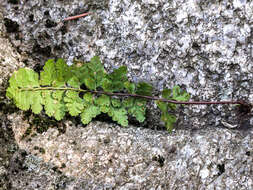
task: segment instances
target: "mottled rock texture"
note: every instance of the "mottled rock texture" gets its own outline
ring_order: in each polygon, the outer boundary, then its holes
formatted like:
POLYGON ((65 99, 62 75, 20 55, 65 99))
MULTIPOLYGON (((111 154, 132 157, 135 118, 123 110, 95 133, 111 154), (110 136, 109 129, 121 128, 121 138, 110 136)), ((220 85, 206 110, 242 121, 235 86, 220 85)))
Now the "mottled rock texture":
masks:
MULTIPOLYGON (((125 64, 129 69, 129 78, 134 81, 149 81, 155 86, 155 95, 163 88, 179 84, 192 94, 192 100, 221 100, 240 99, 253 102, 253 31, 253 2, 244 0, 207 1, 193 0, 141 0, 137 1, 125 0, 73 0, 69 1, 37 0, 30 1, 16 0, 1 0, 0 7, 3 17, 0 14, 0 85, 6 87, 8 76, 19 67, 27 66, 39 71, 48 58, 64 57, 70 65, 74 58, 88 61, 93 55, 99 55, 108 71, 125 64), (64 18, 84 12, 92 12, 90 16, 71 21, 63 22, 64 18)), ((8 111, 0 110, 1 121, 0 174, 0 189, 147 189, 253 189, 252 147, 253 123, 252 114, 245 117, 239 117, 233 106, 186 106, 177 113, 179 119, 176 131, 169 135, 166 131, 151 130, 164 127, 159 121, 159 114, 151 102, 144 126, 150 129, 138 128, 139 124, 125 128, 106 123, 94 122, 85 127, 72 120, 64 121, 60 123, 53 122, 42 114, 38 117, 28 112, 24 113, 16 109, 1 93, 1 103, 8 111), (21 138, 27 129, 32 129, 32 133, 25 138, 21 138), (230 124, 238 127, 234 129, 226 129, 230 124), (48 130, 42 129, 37 133, 39 124, 48 130), (61 132, 55 128, 60 127, 61 132), (14 135, 9 131, 13 129, 14 135)))
MULTIPOLYGON (((24 131, 28 127, 27 123, 15 114, 11 114, 8 119, 16 118, 16 122, 13 125, 13 129, 16 133, 15 138, 19 146, 32 154, 40 157, 48 163, 52 163, 62 172, 68 176, 75 178, 74 182, 67 182, 66 189, 73 187, 77 189, 188 189, 223 189, 227 188, 232 189, 251 189, 253 186, 252 174, 253 170, 252 160, 253 162, 252 151, 253 145, 252 140, 253 132, 251 131, 246 135, 238 131, 233 131, 226 129, 208 128, 208 129, 195 132, 188 130, 178 130, 173 134, 135 127, 124 128, 99 122, 94 122, 85 127, 77 127, 68 122, 65 134, 59 134, 59 130, 51 128, 42 134, 32 137, 21 140, 22 135, 17 132, 24 131)), ((40 170, 35 163, 27 166, 32 170, 40 170)))

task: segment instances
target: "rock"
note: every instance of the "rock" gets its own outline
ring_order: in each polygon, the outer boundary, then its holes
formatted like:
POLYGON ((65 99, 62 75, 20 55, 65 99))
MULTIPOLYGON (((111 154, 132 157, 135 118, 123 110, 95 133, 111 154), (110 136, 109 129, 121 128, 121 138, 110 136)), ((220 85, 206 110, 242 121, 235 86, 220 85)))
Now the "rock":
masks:
POLYGON ((16 71, 18 67, 21 67, 25 65, 18 61, 22 58, 21 57, 13 47, 7 38, 4 38, 5 34, 5 29, 3 21, 3 17, 1 13, 0 14, 0 45, 1 43, 0 50, 0 74, 1 76, 0 81, 0 85, 3 86, 5 81, 3 80, 6 80, 15 69, 16 71))
POLYGON ((107 188, 112 189, 151 189, 155 187, 158 189, 172 189, 176 188, 185 189, 223 189, 227 188, 248 189, 253 186, 251 175, 253 168, 252 163, 252 138, 253 134, 252 130, 248 131, 247 135, 242 135, 242 133, 234 130, 217 128, 210 128, 199 130, 194 132, 189 130, 177 130, 172 134, 162 131, 157 131, 130 126, 126 128, 100 122, 93 122, 85 127, 78 127, 69 122, 67 123, 66 132, 60 135, 57 128, 51 128, 42 134, 38 134, 34 137, 30 136, 21 140, 22 132, 28 127, 27 123, 15 114, 9 116, 9 119, 16 118, 16 123, 12 126, 15 134, 15 138, 20 148, 33 155, 33 162, 29 161, 28 171, 32 171, 39 175, 39 170, 37 160, 41 158, 47 163, 54 165, 57 169, 68 177, 75 179, 66 183, 66 189, 83 189, 80 187, 98 188, 103 189, 107 188), (240 180, 243 176, 244 180, 240 180))
MULTIPOLYGON (((149 80, 155 87, 155 93, 167 87, 179 84, 192 94, 192 100, 220 100, 243 99, 253 103, 252 30, 253 2, 241 0, 232 0, 221 2, 209 1, 183 1, 150 0, 134 1, 126 0, 116 1, 112 0, 82 1, 78 0, 66 1, 52 1, 35 0, 31 1, 3 1, 0 6, 0 82, 1 86, 6 87, 8 78, 14 70, 25 66, 38 70, 44 65, 44 61, 50 58, 64 57, 70 65, 75 57, 87 61, 96 54, 100 56, 107 71, 124 64, 129 68, 129 78, 134 81, 149 80), (91 11, 91 15, 72 21, 62 22, 65 17, 91 11)), ((185 106, 178 114, 177 130, 170 134, 165 131, 152 130, 163 126, 159 121, 159 114, 151 102, 148 111, 146 129, 131 125, 127 128, 121 128, 110 123, 95 121, 84 127, 76 121, 51 122, 43 113, 37 117, 37 124, 33 122, 36 117, 30 113, 18 111, 1 91, 0 130, 0 189, 135 189, 253 189, 252 172, 252 115, 239 117, 233 106, 185 106), (38 132, 38 123, 42 123, 45 128, 38 132), (27 131, 33 132, 26 137, 22 138, 27 131)))
MULTIPOLYGON (((171 87, 177 84, 184 86, 192 95, 192 100, 218 100, 243 99, 248 100, 249 96, 253 93, 252 88, 245 88, 240 84, 245 81, 248 86, 253 86, 252 79, 253 75, 252 64, 251 19, 252 2, 240 1, 229 1, 222 3, 215 3, 211 1, 174 1, 168 2, 164 0, 158 1, 144 1, 132 2, 128 0, 120 1, 84 1, 75 0, 68 2, 35 0, 14 4, 7 1, 2 2, 4 18, 18 25, 18 30, 8 34, 12 44, 22 52, 26 52, 30 67, 41 68, 48 58, 62 57, 68 60, 68 64, 72 64, 74 57, 87 61, 96 54, 100 56, 104 65, 108 71, 121 65, 127 65, 130 79, 136 82, 143 80, 148 80, 156 87, 155 91, 160 91, 165 87, 171 87), (76 20, 62 22, 65 17, 90 11, 92 14, 76 20)), ((204 127, 207 120, 199 121, 199 115, 183 116, 190 122, 180 121, 180 126, 196 125, 200 128, 204 127)), ((212 112, 207 116, 211 118, 218 116, 214 113, 222 112, 230 120, 234 119, 230 115, 231 110, 230 106, 223 106, 221 110, 213 105, 212 112)), ((159 124, 159 118, 157 114, 152 114, 152 129, 159 124)), ((217 120, 212 122, 217 126, 223 124, 217 120)), ((191 108, 186 106, 185 113, 190 112, 191 108)), ((152 113, 156 113, 151 106, 152 113)))

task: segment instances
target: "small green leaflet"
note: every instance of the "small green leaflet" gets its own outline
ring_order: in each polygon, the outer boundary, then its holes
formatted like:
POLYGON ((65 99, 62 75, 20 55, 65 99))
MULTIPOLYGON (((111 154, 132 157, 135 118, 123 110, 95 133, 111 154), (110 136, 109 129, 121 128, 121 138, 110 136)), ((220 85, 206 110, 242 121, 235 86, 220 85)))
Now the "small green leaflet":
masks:
POLYGON ((39 114, 42 109, 42 101, 41 92, 39 91, 33 91, 29 90, 25 91, 21 90, 21 88, 31 89, 40 87, 39 85, 38 74, 32 70, 31 69, 21 68, 13 74, 9 81, 9 87, 8 87, 6 92, 6 96, 13 99, 18 108, 19 108, 26 111, 27 110, 31 108, 34 113, 39 114))
POLYGON ((166 89, 163 89, 162 93, 162 97, 169 100, 169 99, 173 98, 171 97, 172 95, 172 91, 170 89, 164 88, 166 89))
MULTIPOLYGON (((162 92, 162 97, 169 100, 173 100, 172 95, 172 90, 165 88, 162 92)), ((171 108, 169 109, 174 110, 177 108, 177 105, 175 104, 162 102, 160 103, 167 104, 165 105, 169 107, 165 109, 171 108)), ((161 109, 159 106, 158 107, 161 109)), ((161 104, 160 106, 162 106, 161 104)))
POLYGON ((72 72, 72 77, 69 79, 68 84, 73 87, 78 86, 78 87, 85 83, 85 79, 89 77, 89 75, 87 65, 86 63, 75 64, 74 62, 74 64, 70 66, 71 74, 72 72))
MULTIPOLYGON (((31 107, 31 109, 33 113, 38 114, 41 112, 42 108, 43 100, 41 94, 41 92, 40 91, 37 91, 33 92, 29 92, 28 98, 29 96, 31 99, 31 103, 30 101, 31 107)), ((26 98, 27 100, 27 97, 26 98)))
POLYGON ((84 100, 79 97, 79 92, 73 91, 67 91, 66 94, 65 98, 64 96, 64 101, 66 104, 66 106, 71 116, 76 116, 80 114, 84 108, 85 102, 84 100))
POLYGON ((42 90, 43 102, 46 114, 51 117, 53 117, 57 120, 62 120, 65 115, 66 109, 67 111, 66 106, 63 101, 63 93, 61 92, 53 92, 49 90, 44 90, 43 92, 42 90))
POLYGON ((169 132, 171 132, 173 128, 173 125, 176 121, 176 117, 173 115, 168 113, 169 110, 168 109, 169 105, 168 107, 168 103, 159 101, 156 101, 157 106, 158 106, 162 113, 161 114, 161 122, 162 120, 165 124, 165 126, 169 132))
POLYGON ((89 63, 86 63, 86 71, 84 77, 84 82, 88 89, 93 90, 94 90, 102 85, 102 82, 104 78, 105 73, 104 68, 98 56, 94 56, 89 63))
POLYGON ((67 84, 72 87, 76 88, 80 88, 81 84, 81 83, 77 77, 78 76, 73 76, 68 80, 67 84))
POLYGON ((128 93, 133 94, 135 93, 135 84, 128 81, 127 80, 124 84, 124 86, 126 89, 128 93))
MULTIPOLYGON (((174 104, 160 101, 156 101, 156 103, 158 107, 161 111, 161 121, 163 121, 164 122, 167 129, 170 133, 172 131, 174 123, 176 122, 176 117, 173 115, 168 113, 170 110, 174 110, 178 107, 176 106, 178 105, 174 104)), ((187 93, 181 90, 179 86, 175 86, 172 91, 169 89, 167 89, 165 88, 162 93, 162 97, 169 100, 186 101, 187 101, 190 99, 190 95, 187 93)))
POLYGON ((63 59, 58 59, 55 63, 53 59, 49 59, 45 64, 44 68, 43 66, 43 70, 40 74, 40 84, 44 86, 52 86, 57 87, 64 86, 66 82, 70 79, 71 79, 72 75, 70 68, 65 62, 63 59))
POLYGON ((96 56, 92 58, 90 62, 86 63, 82 63, 82 65, 74 64, 70 67, 72 75, 69 81, 68 80, 68 84, 74 87, 75 86, 80 86, 84 83, 86 87, 91 90, 95 90, 96 88, 100 87, 105 74, 105 72, 102 64, 100 60, 97 56, 96 56))
POLYGON ((108 113, 109 116, 112 117, 113 121, 115 121, 119 124, 123 126, 127 126, 128 124, 128 118, 126 109, 123 106, 122 108, 122 104, 120 100, 115 98, 110 97, 106 95, 102 95, 94 102, 100 107, 100 111, 104 113, 108 113))
POLYGON ((156 101, 156 103, 158 107, 162 112, 163 113, 167 113, 168 111, 168 103, 159 101, 156 101))
POLYGON ((87 124, 94 118, 101 113, 99 107, 98 107, 94 105, 90 105, 86 107, 85 107, 83 111, 80 116, 81 116, 81 120, 83 124, 87 124))
POLYGON ((118 108, 110 107, 109 112, 108 110, 108 114, 111 118, 112 116, 113 121, 115 121, 119 124, 123 126, 128 126, 128 121, 127 112, 125 108, 118 108))
POLYGON ((55 63, 53 59, 49 59, 45 64, 43 68, 43 70, 40 74, 40 83, 41 85, 45 85, 46 87, 46 85, 51 86, 53 82, 56 78, 56 76, 55 63))
POLYGON ((96 100, 96 104, 100 106, 110 106, 110 97, 106 95, 103 95, 99 96, 96 100))
POLYGON ((64 59, 58 59, 55 64, 56 71, 57 81, 66 83, 72 76, 72 74, 70 68, 66 63, 64 59))
POLYGON ((139 122, 143 122, 145 119, 146 105, 146 101, 145 99, 129 97, 130 98, 125 99, 123 102, 124 107, 126 107, 128 111, 128 113, 136 118, 139 122))
POLYGON ((101 112, 106 113, 109 111, 110 105, 110 97, 106 95, 102 95, 95 100, 96 105, 98 105, 100 109, 101 112))
POLYGON ((174 124, 176 121, 177 120, 175 116, 171 114, 167 113, 165 113, 163 112, 161 116, 161 119, 164 123, 165 121, 165 126, 169 132, 173 132, 172 131, 174 127, 174 124))
POLYGON ((93 94, 89 92, 88 92, 84 94, 83 99, 85 100, 86 104, 93 104, 93 94))
POLYGON ((97 88, 95 79, 93 78, 87 78, 83 80, 85 81, 84 82, 87 88, 91 90, 95 90, 97 88))
POLYGON ((190 98, 190 94, 185 91, 182 91, 179 86, 174 86, 173 89, 173 99, 179 101, 188 101, 190 98))
POLYGON ((62 90, 57 90, 52 92, 52 97, 56 100, 61 101, 62 100, 64 95, 64 91, 62 90))
POLYGON ((149 84, 144 82, 139 82, 137 85, 136 94, 150 96, 152 96, 152 92, 153 88, 152 85, 149 84))
POLYGON ((121 101, 120 100, 115 98, 111 98, 111 103, 113 107, 117 108, 121 107, 121 101))
POLYGON ((105 79, 103 81, 102 86, 104 90, 104 91, 109 92, 114 92, 123 90, 125 86, 124 84, 127 80, 127 68, 126 66, 122 66, 117 69, 116 69, 111 73, 106 75, 105 79))
POLYGON ((88 92, 89 93, 85 93, 83 97, 85 107, 84 105, 84 108, 80 116, 81 116, 81 120, 84 124, 88 124, 91 120, 101 113, 100 108, 96 105, 95 105, 93 100, 94 98, 92 93, 88 92))
POLYGON ((130 108, 134 106, 135 102, 135 98, 129 97, 123 100, 123 106, 126 108, 130 108))

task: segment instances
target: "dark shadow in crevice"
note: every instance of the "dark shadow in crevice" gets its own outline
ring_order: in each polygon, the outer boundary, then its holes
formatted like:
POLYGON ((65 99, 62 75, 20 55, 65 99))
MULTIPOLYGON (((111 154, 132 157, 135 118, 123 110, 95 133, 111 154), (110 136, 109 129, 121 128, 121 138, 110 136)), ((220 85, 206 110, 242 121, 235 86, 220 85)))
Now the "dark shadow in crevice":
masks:
POLYGON ((15 33, 19 31, 19 24, 15 21, 10 20, 12 19, 4 18, 4 24, 6 28, 7 33, 15 33))

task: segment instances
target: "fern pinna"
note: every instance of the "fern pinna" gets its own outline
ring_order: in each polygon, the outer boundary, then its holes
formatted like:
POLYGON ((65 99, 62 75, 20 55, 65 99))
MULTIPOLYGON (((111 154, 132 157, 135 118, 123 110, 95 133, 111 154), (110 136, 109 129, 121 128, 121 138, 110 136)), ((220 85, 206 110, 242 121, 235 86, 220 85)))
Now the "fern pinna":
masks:
POLYGON ((67 111, 72 116, 76 116, 80 115, 82 123, 87 124, 94 118, 101 113, 107 113, 114 121, 123 126, 128 126, 128 115, 134 116, 139 122, 143 122, 145 119, 146 106, 147 100, 155 100, 158 107, 161 111, 161 119, 165 124, 166 128, 170 131, 173 129, 173 125, 176 121, 176 117, 168 112, 171 110, 175 110, 180 101, 188 101, 190 97, 189 94, 181 90, 179 86, 175 86, 172 90, 166 88, 162 92, 162 98, 152 96, 153 87, 149 84, 144 82, 140 82, 136 84, 129 81, 127 75, 127 66, 122 66, 115 70, 111 73, 107 73, 100 61, 99 57, 95 56, 87 63, 81 64, 74 64, 69 67, 63 59, 58 59, 56 62, 52 59, 48 60, 39 74, 28 68, 21 68, 12 75, 9 81, 9 86, 6 93, 7 97, 13 99, 17 107, 23 110, 31 110, 36 114, 40 113, 44 107, 45 112, 48 116, 53 117, 57 120, 62 120, 67 111))

